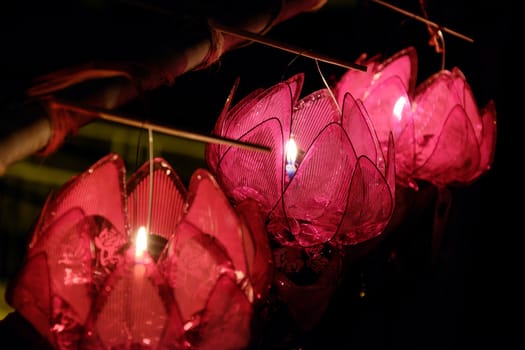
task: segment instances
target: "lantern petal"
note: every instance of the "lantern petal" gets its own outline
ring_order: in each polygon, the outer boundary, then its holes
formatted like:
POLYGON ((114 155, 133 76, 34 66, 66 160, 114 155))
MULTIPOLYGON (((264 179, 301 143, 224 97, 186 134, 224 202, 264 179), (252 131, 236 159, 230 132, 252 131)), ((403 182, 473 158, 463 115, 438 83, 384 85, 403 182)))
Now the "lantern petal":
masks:
MULTIPOLYGON (((129 216, 130 232, 136 232, 140 226, 146 227, 150 223, 149 234, 162 237, 164 243, 174 231, 183 216, 186 196, 186 190, 181 180, 174 170, 166 161, 161 158, 155 158, 153 161, 153 179, 150 179, 150 166, 149 161, 142 165, 135 173, 131 175, 127 182, 127 205, 129 216), (151 220, 147 221, 150 214, 150 196, 152 196, 151 220)), ((150 239, 150 244, 154 241, 150 239)))
POLYGON ((37 226, 36 231, 42 231, 48 223, 54 217, 59 217, 66 211, 73 207, 81 208, 84 212, 86 216, 95 215, 101 216, 112 222, 119 232, 126 232, 126 221, 124 197, 125 197, 125 168, 122 158, 116 154, 108 154, 97 162, 89 169, 79 175, 74 177, 61 187, 59 192, 55 194, 46 207, 37 226))
POLYGON ((296 100, 303 83, 303 74, 298 74, 287 80, 277 84, 263 91, 259 94, 250 94, 245 102, 244 99, 238 108, 237 104, 228 115, 224 136, 234 139, 237 139, 261 123, 271 118, 276 118, 280 120, 285 134, 289 134, 290 120, 292 112, 292 107, 296 100))
POLYGON ((47 230, 39 236, 40 240, 34 241, 28 252, 28 261, 13 288, 11 303, 25 317, 39 329, 42 325, 39 316, 44 309, 45 314, 46 324, 42 334, 61 348, 78 340, 79 331, 87 319, 91 305, 92 262, 91 245, 91 239, 93 223, 85 217, 83 212, 77 208, 73 208, 49 224, 47 230), (25 307, 30 298, 35 305, 46 305, 45 309, 40 307, 36 309, 25 307), (34 274, 39 273, 40 278, 30 279, 27 273, 34 274), (49 310, 47 305, 52 306, 49 310))
POLYGON ((375 133, 373 125, 361 101, 355 100, 351 94, 347 93, 343 102, 342 117, 342 126, 350 139, 357 155, 362 155, 366 156, 384 168, 384 161, 382 154, 381 147, 375 133))
POLYGON ((405 187, 411 187, 417 190, 418 186, 414 177, 414 172, 418 165, 416 158, 416 149, 415 126, 414 118, 410 118, 404 128, 395 140, 395 155, 396 177, 396 183, 398 183, 405 187))
POLYGON ((383 174, 378 169, 375 164, 365 157, 360 157, 354 172, 352 179, 344 215, 340 225, 337 231, 338 239, 346 245, 354 245, 371 239, 381 234, 388 223, 392 215, 394 206, 394 194, 383 174))
POLYGON ((38 253, 29 258, 22 267, 13 281, 6 293, 6 301, 32 325, 36 331, 52 345, 56 344, 54 335, 50 330, 51 306, 50 275, 49 268, 47 264, 47 258, 45 253, 38 253))
POLYGON ((245 295, 239 288, 235 281, 223 274, 219 279, 211 294, 205 309, 202 315, 202 320, 198 335, 194 340, 190 338, 190 342, 199 350, 217 350, 215 349, 227 350, 246 349, 251 339, 251 331, 252 307, 245 295))
POLYGON ((389 134, 392 132, 396 138, 406 126, 412 116, 411 100, 404 82, 397 76, 393 76, 373 85, 370 89, 367 96, 363 101, 363 103, 369 115, 381 144, 386 145, 388 141, 389 134))
POLYGON ((183 323, 192 322, 196 315, 204 309, 210 295, 221 274, 227 271, 233 271, 233 266, 225 250, 214 237, 204 233, 190 222, 183 220, 179 225, 175 234, 171 236, 166 249, 157 262, 158 267, 162 275, 166 276, 167 282, 172 289, 175 300, 179 308, 183 323))
MULTIPOLYGON (((332 238, 340 221, 346 205, 347 195, 351 180, 351 176, 356 163, 356 155, 348 137, 339 124, 331 123, 322 130, 307 151, 295 175, 284 192, 284 201, 285 215, 288 221, 297 222, 298 230, 291 230, 299 245, 308 246, 324 242, 332 238)), ((278 206, 271 216, 275 219, 280 215, 278 206)), ((295 226, 291 222, 289 226, 295 226)))
POLYGON ((439 135, 435 136, 434 147, 431 153, 425 152, 424 162, 416 171, 416 177, 423 179, 428 179, 438 185, 444 185, 456 182, 464 182, 469 181, 472 175, 478 172, 480 161, 480 154, 479 145, 472 126, 462 107, 458 105, 451 112, 445 122, 439 135))
POLYGON ((161 342, 170 313, 164 300, 160 295, 158 286, 150 276, 157 274, 155 264, 137 265, 134 260, 130 259, 122 262, 108 280, 105 286, 98 295, 92 314, 86 324, 86 329, 81 348, 91 349, 102 348, 132 348, 136 347, 157 348, 161 342))
POLYGON ((330 123, 335 122, 339 122, 341 117, 338 108, 328 90, 322 89, 310 94, 304 98, 300 99, 294 107, 292 117, 292 128, 291 133, 299 149, 305 150, 310 148, 311 144, 318 135, 321 129, 330 123))
POLYGON ((249 278, 253 287, 253 297, 248 299, 253 299, 254 303, 265 301, 270 288, 273 277, 273 266, 272 253, 267 233, 265 227, 265 222, 262 216, 257 202, 248 198, 236 205, 236 209, 242 222, 241 228, 243 233, 242 240, 244 252, 246 257, 248 274, 249 278))
POLYGON ((224 246, 229 257, 233 262, 235 269, 239 270, 246 274, 247 268, 244 252, 242 231, 240 228, 241 224, 236 212, 231 205, 212 175, 206 169, 197 169, 190 180, 188 201, 189 207, 184 219, 191 223, 201 231, 213 237, 224 246))
MULTIPOLYGON (((495 102, 491 100, 482 111, 482 115, 483 131, 481 139, 480 148, 480 156, 481 154, 480 167, 479 172, 480 174, 488 170, 491 166, 493 162, 494 157, 497 135, 496 112, 495 102)), ((474 177, 478 176, 476 174, 474 177)))
POLYGON ((270 147, 270 152, 260 152, 232 147, 224 154, 218 166, 216 177, 225 193, 237 203, 247 198, 251 198, 258 201, 264 214, 268 213, 280 197, 284 180, 283 163, 283 127, 278 119, 272 118, 260 124, 240 139, 242 141, 253 142, 270 147))
POLYGON ((381 57, 377 55, 367 60, 365 54, 356 62, 367 65, 367 72, 362 72, 350 69, 341 76, 334 88, 334 92, 339 103, 342 104, 345 93, 350 93, 357 99, 364 101, 368 108, 367 100, 371 89, 381 85, 388 80, 392 81, 391 78, 396 77, 402 85, 409 97, 412 94, 416 84, 418 60, 416 52, 414 47, 408 47, 399 51, 382 62, 381 57))

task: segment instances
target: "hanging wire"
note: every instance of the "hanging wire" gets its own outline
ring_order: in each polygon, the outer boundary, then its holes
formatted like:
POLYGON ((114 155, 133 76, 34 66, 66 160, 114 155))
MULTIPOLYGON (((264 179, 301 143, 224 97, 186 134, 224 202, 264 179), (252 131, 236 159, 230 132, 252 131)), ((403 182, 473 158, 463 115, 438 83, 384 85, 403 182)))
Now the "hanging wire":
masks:
POLYGON ((367 71, 367 66, 349 62, 318 53, 307 50, 288 44, 284 43, 253 33, 243 30, 222 25, 211 21, 210 26, 215 30, 227 34, 275 48, 309 58, 321 61, 348 69, 353 69, 365 72, 367 71))
POLYGON ((318 60, 315 60, 316 65, 320 76, 326 88, 334 102, 337 107, 339 114, 343 113, 342 112, 341 108, 339 105, 331 88, 327 82, 324 75, 321 70, 318 60))
POLYGON ((417 20, 426 24, 438 30, 441 30, 447 33, 455 36, 468 42, 473 43, 475 40, 465 35, 440 25, 425 18, 412 13, 395 6, 383 1, 379 0, 370 0, 373 2, 405 15, 413 19, 417 20))
POLYGON ((151 235, 151 223, 153 204, 153 200, 154 190, 153 192, 154 184, 154 179, 153 172, 154 174, 153 149, 154 149, 153 144, 153 131, 151 127, 148 127, 148 140, 149 162, 149 189, 148 204, 147 225, 146 232, 151 235))

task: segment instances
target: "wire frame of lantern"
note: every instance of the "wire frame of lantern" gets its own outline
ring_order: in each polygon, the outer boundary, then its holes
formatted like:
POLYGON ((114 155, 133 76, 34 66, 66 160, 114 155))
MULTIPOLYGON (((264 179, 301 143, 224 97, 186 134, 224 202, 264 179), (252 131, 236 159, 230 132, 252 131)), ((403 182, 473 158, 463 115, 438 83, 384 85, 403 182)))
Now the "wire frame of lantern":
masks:
POLYGON ((416 86, 418 60, 416 50, 412 47, 407 47, 383 61, 378 55, 368 59, 364 54, 356 61, 368 67, 367 73, 347 71, 334 86, 334 92, 338 101, 343 101, 347 93, 351 93, 356 98, 362 100, 375 127, 381 143, 386 144, 389 133, 393 132, 396 148, 396 180, 400 185, 418 188, 417 180, 424 180, 437 186, 462 185, 471 183, 488 170, 492 164, 495 150, 496 138, 496 112, 494 100, 490 100, 483 108, 479 109, 472 91, 463 73, 456 66, 451 71, 442 69, 416 86))
POLYGON ((171 166, 161 158, 152 159, 154 184, 151 198, 149 162, 145 164, 127 180, 122 159, 117 154, 109 154, 83 173, 73 178, 47 200, 34 230, 25 261, 19 273, 10 285, 7 295, 8 302, 56 349, 100 349, 105 348, 170 349, 188 348, 203 349, 215 348, 244 349, 251 340, 251 324, 255 309, 268 292, 272 275, 272 257, 262 219, 255 203, 246 200, 233 208, 210 173, 203 169, 195 170, 187 190, 171 166), (137 231, 147 234, 147 246, 139 250, 140 235, 137 231), (150 214, 150 231, 145 231, 150 214), (148 214, 150 197, 152 201, 152 211, 148 214))
POLYGON ((388 145, 385 154, 381 148, 374 129, 362 104, 348 93, 342 104, 342 113, 328 89, 321 89, 299 99, 305 75, 298 74, 267 89, 255 90, 230 108, 231 95, 213 130, 214 134, 231 139, 268 146, 272 150, 267 153, 248 151, 223 145, 211 144, 206 145, 206 162, 226 194, 235 203, 251 198, 257 201, 266 220, 266 228, 271 240, 275 266, 274 284, 279 295, 291 310, 292 316, 306 328, 310 328, 320 317, 338 283, 342 260, 342 247, 359 244, 380 235, 390 220, 394 208, 395 178, 393 140, 388 145))

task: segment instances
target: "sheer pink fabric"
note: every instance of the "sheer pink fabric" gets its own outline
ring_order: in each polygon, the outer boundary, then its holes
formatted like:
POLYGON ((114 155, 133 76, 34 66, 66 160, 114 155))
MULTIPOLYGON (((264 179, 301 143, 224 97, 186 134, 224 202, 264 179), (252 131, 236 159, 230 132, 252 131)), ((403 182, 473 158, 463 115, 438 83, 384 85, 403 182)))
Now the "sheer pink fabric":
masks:
POLYGON ((55 349, 107 349, 111 348, 158 349, 179 349, 190 345, 197 349, 211 349, 221 340, 221 348, 242 349, 250 342, 253 308, 264 299, 269 290, 273 265, 267 236, 257 206, 248 199, 233 208, 210 173, 200 168, 193 175, 189 188, 185 188, 171 166, 161 158, 155 158, 153 166, 153 201, 148 250, 143 261, 136 260, 133 242, 138 227, 147 225, 148 220, 150 167, 147 162, 126 181, 125 167, 119 155, 109 154, 85 172, 73 178, 48 200, 36 225, 23 267, 10 286, 7 300, 55 349))
POLYGON ((340 79, 333 89, 338 101, 343 101, 346 94, 350 93, 358 99, 362 100, 376 129, 381 144, 386 144, 391 131, 394 136, 396 151, 396 181, 402 185, 417 188, 417 180, 424 180, 439 186, 454 184, 469 184, 489 169, 493 161, 496 139, 496 112, 494 100, 490 100, 485 107, 479 110, 471 89, 462 72, 455 66, 451 71, 445 70, 439 71, 416 86, 417 70, 417 56, 414 47, 409 47, 381 62, 379 55, 368 59, 363 55, 357 62, 368 66, 366 73, 349 70, 340 79))

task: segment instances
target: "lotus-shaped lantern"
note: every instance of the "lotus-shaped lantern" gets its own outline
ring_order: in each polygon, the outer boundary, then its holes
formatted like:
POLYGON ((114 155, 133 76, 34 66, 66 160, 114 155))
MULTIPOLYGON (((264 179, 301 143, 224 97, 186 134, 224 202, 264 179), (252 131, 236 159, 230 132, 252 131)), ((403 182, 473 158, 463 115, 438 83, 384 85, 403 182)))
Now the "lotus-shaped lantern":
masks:
POLYGON ((365 54, 356 61, 368 67, 366 73, 349 70, 340 79, 334 87, 334 92, 338 101, 342 102, 348 92, 362 101, 376 129, 380 141, 384 146, 388 141, 389 133, 393 132, 396 149, 396 181, 402 185, 417 188, 417 180, 423 180, 439 186, 471 183, 490 168, 494 157, 496 137, 496 112, 494 100, 490 100, 483 109, 479 109, 471 89, 462 72, 455 66, 451 71, 442 69, 416 86, 417 70, 417 56, 414 47, 407 47, 382 62, 378 55, 368 59, 365 54))
POLYGON ((123 161, 117 154, 109 154, 83 173, 73 178, 48 200, 35 227, 23 267, 11 284, 7 296, 8 301, 55 349, 244 349, 250 341, 254 310, 268 291, 272 276, 272 259, 268 240, 257 205, 252 201, 244 201, 233 207, 208 171, 201 169, 195 170, 187 190, 171 166, 160 157, 145 164, 127 180, 123 161), (140 250, 137 231, 147 232, 148 244, 146 251, 140 250))
POLYGON ((230 109, 234 89, 214 127, 214 134, 228 138, 268 146, 271 151, 266 153, 208 143, 206 150, 206 162, 228 197, 235 203, 251 198, 257 201, 265 218, 266 228, 271 240, 275 270, 274 287, 279 299, 285 304, 292 319, 304 330, 311 329, 320 319, 339 283, 345 248, 364 242, 380 235, 390 220, 394 206, 395 178, 393 140, 388 144, 385 154, 381 148, 372 125, 361 103, 348 94, 340 110, 328 89, 321 89, 299 99, 305 75, 298 74, 267 89, 256 90, 246 96, 230 109))
POLYGON ((362 104, 347 93, 340 109, 327 89, 321 89, 299 99, 304 79, 304 74, 298 74, 265 90, 257 90, 248 95, 230 109, 226 107, 218 119, 214 129, 215 135, 268 146, 272 150, 268 153, 258 152, 222 145, 208 144, 206 151, 207 164, 225 192, 235 203, 247 198, 253 198, 258 202, 267 220, 267 230, 272 238, 282 246, 311 247, 328 242, 346 245, 358 244, 381 234, 392 214, 394 203, 394 184, 395 180, 393 142, 389 143, 386 152, 381 149, 374 129, 362 104), (286 147, 293 140, 297 148, 295 160, 291 160, 286 147))

